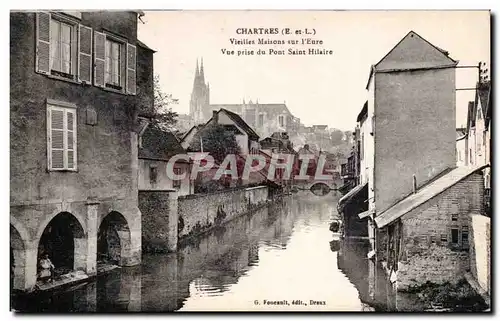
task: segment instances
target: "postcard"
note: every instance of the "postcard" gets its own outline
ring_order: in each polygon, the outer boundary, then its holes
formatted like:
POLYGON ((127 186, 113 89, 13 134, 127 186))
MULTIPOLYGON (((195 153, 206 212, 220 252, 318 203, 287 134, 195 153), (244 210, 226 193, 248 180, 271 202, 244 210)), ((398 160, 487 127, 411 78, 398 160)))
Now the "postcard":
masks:
POLYGON ((10 11, 10 309, 17 313, 164 312, 216 311, 221 312, 425 312, 491 312, 491 59, 490 11, 344 11, 326 10, 302 11, 100 10, 94 11, 10 11))

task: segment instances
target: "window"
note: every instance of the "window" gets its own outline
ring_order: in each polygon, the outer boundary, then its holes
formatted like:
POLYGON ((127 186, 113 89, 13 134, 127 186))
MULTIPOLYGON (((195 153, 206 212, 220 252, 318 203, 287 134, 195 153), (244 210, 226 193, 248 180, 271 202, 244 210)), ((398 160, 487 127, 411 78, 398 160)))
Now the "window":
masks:
POLYGON ((77 156, 76 109, 49 104, 47 107, 47 122, 48 126, 47 130, 48 166, 49 170, 77 170, 77 156))
POLYGON ((448 240, 448 238, 446 234, 441 234, 441 239, 440 237, 441 241, 442 242, 447 242, 448 240))
POLYGON ((258 126, 261 127, 264 125, 264 114, 259 114, 258 119, 258 126))
POLYGON ((280 127, 284 127, 285 126, 285 122, 284 115, 279 115, 278 118, 278 123, 280 127))
POLYGON ((462 245, 463 247, 467 247, 469 244, 469 235, 468 226, 462 226, 462 245))
POLYGON ((457 221, 458 219, 458 214, 452 214, 451 217, 452 221, 457 221))
POLYGON ((78 81, 87 83, 91 83, 92 63, 92 29, 78 23, 78 20, 66 15, 55 13, 43 12, 41 11, 36 13, 36 43, 35 62, 36 72, 74 81, 78 81))
POLYGON ((155 165, 151 165, 149 174, 150 182, 151 184, 155 184, 157 183, 158 175, 158 170, 156 166, 155 165))
POLYGON ((92 85, 92 79, 95 86, 114 90, 132 95, 136 95, 136 46, 131 44, 124 38, 96 31, 79 23, 78 14, 66 13, 67 14, 39 11, 36 15, 36 35, 35 68, 36 72, 57 78, 92 85))
POLYGON ((105 81, 107 86, 115 87, 113 88, 117 89, 121 89, 121 74, 120 70, 121 66, 121 48, 122 44, 112 40, 106 37, 106 68, 105 81))
POLYGON ((136 94, 136 47, 123 38, 109 33, 103 33, 95 31, 94 34, 94 85, 100 87, 106 88, 134 95, 136 94))
POLYGON ((456 228, 452 228, 451 231, 451 240, 452 244, 458 244, 458 229, 456 228))
MULTIPOLYGON (((173 180, 173 187, 176 188, 180 188, 181 184, 181 180, 173 180)), ((174 168, 173 170, 175 175, 180 175, 181 173, 181 169, 179 168, 174 168)))
POLYGON ((51 72, 63 76, 67 76, 71 77, 72 71, 72 66, 75 60, 72 54, 73 32, 73 26, 69 24, 53 19, 51 19, 50 34, 50 41, 51 53, 50 57, 51 65, 51 72))

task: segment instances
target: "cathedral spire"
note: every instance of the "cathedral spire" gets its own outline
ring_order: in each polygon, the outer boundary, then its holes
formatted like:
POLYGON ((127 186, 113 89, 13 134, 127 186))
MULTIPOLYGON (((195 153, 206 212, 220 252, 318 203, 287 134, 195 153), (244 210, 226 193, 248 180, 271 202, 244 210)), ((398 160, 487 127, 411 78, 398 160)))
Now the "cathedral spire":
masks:
POLYGON ((195 73, 194 82, 193 86, 196 87, 196 85, 197 85, 199 81, 198 82, 200 72, 199 71, 198 59, 196 59, 196 68, 195 73))
POLYGON ((201 61, 200 76, 201 79, 203 84, 205 83, 204 74, 203 58, 202 56, 201 61))

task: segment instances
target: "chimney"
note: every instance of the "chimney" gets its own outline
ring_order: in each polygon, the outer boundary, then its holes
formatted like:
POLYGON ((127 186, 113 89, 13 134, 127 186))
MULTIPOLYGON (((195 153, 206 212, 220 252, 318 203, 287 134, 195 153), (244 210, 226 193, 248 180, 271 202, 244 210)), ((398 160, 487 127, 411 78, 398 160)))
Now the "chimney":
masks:
POLYGON ((212 118, 213 118, 215 124, 218 124, 218 112, 217 110, 213 110, 213 114, 212 118))
POLYGON ((413 174, 413 193, 415 194, 417 190, 417 183, 416 176, 417 175, 413 174))

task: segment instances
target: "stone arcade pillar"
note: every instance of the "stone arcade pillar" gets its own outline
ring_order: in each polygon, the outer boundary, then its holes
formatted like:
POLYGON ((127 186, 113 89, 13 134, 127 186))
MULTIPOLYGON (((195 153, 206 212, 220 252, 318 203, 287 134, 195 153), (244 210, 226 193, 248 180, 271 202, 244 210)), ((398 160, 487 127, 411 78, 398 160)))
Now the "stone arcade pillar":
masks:
POLYGON ((117 232, 120 240, 121 250, 121 255, 120 266, 133 266, 141 264, 142 248, 142 225, 141 227, 142 214, 138 207, 133 208, 137 212, 126 216, 134 219, 129 219, 127 223, 128 227, 122 226, 117 232))
MULTIPOLYGON (((98 221, 98 210, 99 202, 90 200, 86 202, 87 208, 87 241, 84 249, 82 249, 80 253, 85 253, 86 257, 82 258, 80 264, 84 269, 88 276, 97 274, 96 264, 97 266, 97 247, 98 221)), ((75 240, 75 254, 77 253, 77 244, 77 240, 75 240)), ((77 256, 75 255, 75 269, 77 269, 77 256)), ((81 246, 84 247, 83 243, 81 246)))
POLYGON ((36 242, 28 242, 25 249, 13 249, 14 259, 15 263, 14 272, 14 281, 13 288, 17 290, 28 291, 33 290, 37 280, 37 260, 38 248, 36 242))

